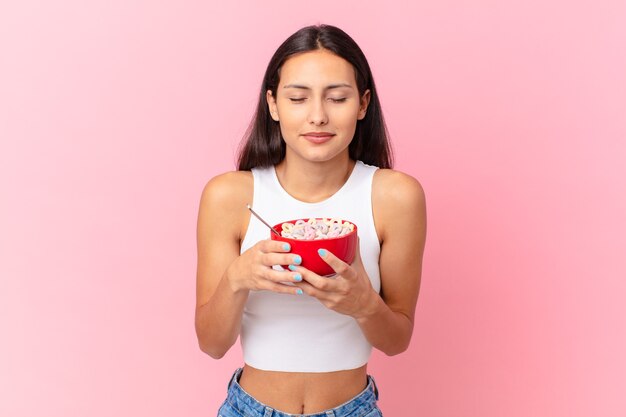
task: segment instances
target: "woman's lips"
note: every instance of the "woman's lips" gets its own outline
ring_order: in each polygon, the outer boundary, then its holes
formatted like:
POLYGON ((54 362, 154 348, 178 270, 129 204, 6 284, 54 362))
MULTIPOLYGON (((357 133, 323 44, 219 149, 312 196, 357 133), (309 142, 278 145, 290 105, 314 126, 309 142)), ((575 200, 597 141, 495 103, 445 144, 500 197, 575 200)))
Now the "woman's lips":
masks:
POLYGON ((303 135, 304 138, 313 143, 318 144, 324 143, 331 139, 334 135, 326 135, 322 136, 316 135, 303 135))

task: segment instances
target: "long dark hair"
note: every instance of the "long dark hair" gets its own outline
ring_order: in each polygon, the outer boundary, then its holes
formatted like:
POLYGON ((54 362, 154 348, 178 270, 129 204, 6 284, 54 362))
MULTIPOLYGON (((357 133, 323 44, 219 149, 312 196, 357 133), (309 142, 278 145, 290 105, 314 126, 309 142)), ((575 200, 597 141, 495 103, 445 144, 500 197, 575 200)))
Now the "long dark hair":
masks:
POLYGON ((275 98, 280 77, 280 70, 283 64, 290 56, 298 53, 322 49, 328 50, 350 62, 354 67, 357 86, 360 98, 368 88, 370 92, 370 100, 365 117, 357 122, 355 133, 349 147, 349 157, 354 160, 360 160, 367 164, 385 168, 392 168, 393 164, 392 150, 388 138, 388 133, 372 74, 367 59, 357 44, 349 35, 339 28, 329 25, 320 24, 300 29, 283 42, 273 55, 267 67, 263 80, 255 113, 238 150, 238 170, 249 170, 255 167, 269 167, 279 163, 285 158, 286 146, 281 134, 279 122, 273 120, 270 115, 266 99, 266 91, 270 90, 275 98))

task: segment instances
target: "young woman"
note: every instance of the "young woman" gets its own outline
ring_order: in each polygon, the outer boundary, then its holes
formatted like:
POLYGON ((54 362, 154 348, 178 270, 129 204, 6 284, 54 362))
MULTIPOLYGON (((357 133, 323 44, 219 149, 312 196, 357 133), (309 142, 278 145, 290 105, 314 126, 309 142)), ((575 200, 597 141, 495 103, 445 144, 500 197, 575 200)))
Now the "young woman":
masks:
POLYGON ((409 347, 419 289, 426 232, 425 194, 417 179, 392 169, 392 158, 382 111, 368 62, 357 44, 343 31, 330 25, 306 26, 292 35, 277 49, 266 70, 255 115, 240 152, 237 171, 217 175, 206 184, 201 197, 197 230, 198 250, 196 328, 200 349, 215 359, 223 357, 240 335, 245 365, 235 371, 228 385, 227 397, 218 412, 221 417, 298 415, 367 417, 383 415, 377 405, 379 394, 373 378, 366 370, 372 346, 389 355, 399 354, 409 347), (302 258, 280 242, 270 240, 269 229, 250 214, 247 204, 271 224, 298 218, 335 218, 351 220, 358 226, 359 243, 354 261, 349 266, 327 250, 318 255, 337 272, 332 278, 322 277, 301 266, 302 258), (288 270, 277 265, 290 265, 288 270))

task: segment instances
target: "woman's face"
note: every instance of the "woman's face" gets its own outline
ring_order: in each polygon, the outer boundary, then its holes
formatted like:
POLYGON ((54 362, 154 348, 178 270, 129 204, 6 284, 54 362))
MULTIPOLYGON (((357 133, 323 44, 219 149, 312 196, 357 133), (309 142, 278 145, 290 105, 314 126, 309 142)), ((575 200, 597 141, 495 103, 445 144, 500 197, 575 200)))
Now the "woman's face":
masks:
POLYGON ((369 89, 359 98, 353 66, 348 61, 326 50, 316 50, 295 55, 285 61, 282 68, 275 98, 269 89, 266 96, 271 116, 274 120, 279 122, 282 135, 287 145, 287 154, 312 161, 329 161, 344 152, 348 153, 348 147, 355 133, 357 121, 365 116, 370 97, 369 89), (306 135, 313 132, 319 136, 306 135))

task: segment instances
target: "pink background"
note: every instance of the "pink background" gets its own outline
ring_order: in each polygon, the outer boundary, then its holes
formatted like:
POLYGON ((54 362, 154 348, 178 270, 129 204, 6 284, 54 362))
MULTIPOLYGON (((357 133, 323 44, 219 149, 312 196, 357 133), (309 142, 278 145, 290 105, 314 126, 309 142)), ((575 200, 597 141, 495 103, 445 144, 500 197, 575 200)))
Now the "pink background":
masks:
POLYGON ((569 416, 625 416, 626 331, 625 283, 626 221, 626 4, 622 1, 450 1, 371 4, 360 1, 277 2, 121 1, 18 1, 0 5, 0 416, 215 416, 231 373, 242 361, 238 345, 217 362, 198 350, 193 324, 196 258, 195 229, 200 191, 211 176, 234 168, 234 152, 251 116, 265 66, 280 43, 301 26, 322 22, 341 26, 359 43, 370 60, 397 155, 397 168, 419 178, 427 193, 429 230, 412 346, 406 353, 391 358, 376 352, 369 367, 381 390, 380 404, 386 416, 569 416))

